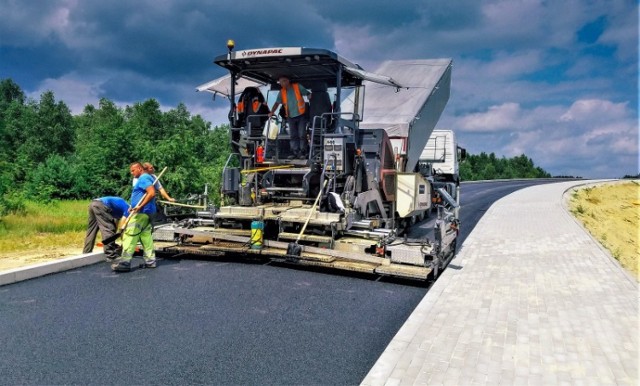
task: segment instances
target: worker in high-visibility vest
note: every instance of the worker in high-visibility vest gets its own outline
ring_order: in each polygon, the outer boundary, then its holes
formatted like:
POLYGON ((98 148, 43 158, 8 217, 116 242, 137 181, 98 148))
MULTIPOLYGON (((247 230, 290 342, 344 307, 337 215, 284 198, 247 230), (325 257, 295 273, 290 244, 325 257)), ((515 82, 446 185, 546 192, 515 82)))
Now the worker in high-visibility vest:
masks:
POLYGON ((304 96, 311 98, 311 92, 298 83, 293 82, 286 76, 279 76, 279 82, 281 89, 269 114, 270 118, 279 106, 283 105, 286 112, 290 135, 290 145, 291 155, 287 158, 292 159, 296 158, 307 159, 309 146, 308 147, 306 127, 308 122, 306 111, 306 103, 304 96))
POLYGON ((156 213, 156 205, 155 201, 156 191, 154 184, 156 182, 153 177, 145 171, 143 165, 139 162, 134 162, 130 164, 130 172, 133 177, 138 179, 133 189, 131 196, 128 222, 122 236, 122 253, 120 257, 114 261, 111 267, 113 271, 120 272, 127 272, 131 270, 131 261, 136 250, 138 242, 141 242, 144 251, 143 256, 146 268, 156 268, 155 250, 153 242, 152 231, 151 216, 156 213))

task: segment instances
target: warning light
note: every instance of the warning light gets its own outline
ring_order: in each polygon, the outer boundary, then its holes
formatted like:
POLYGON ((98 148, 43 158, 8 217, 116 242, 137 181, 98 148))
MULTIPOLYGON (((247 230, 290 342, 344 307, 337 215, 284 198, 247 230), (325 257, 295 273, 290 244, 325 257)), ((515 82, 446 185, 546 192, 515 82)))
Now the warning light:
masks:
POLYGON ((229 51, 230 52, 234 50, 235 44, 234 40, 230 39, 227 42, 227 47, 229 51))

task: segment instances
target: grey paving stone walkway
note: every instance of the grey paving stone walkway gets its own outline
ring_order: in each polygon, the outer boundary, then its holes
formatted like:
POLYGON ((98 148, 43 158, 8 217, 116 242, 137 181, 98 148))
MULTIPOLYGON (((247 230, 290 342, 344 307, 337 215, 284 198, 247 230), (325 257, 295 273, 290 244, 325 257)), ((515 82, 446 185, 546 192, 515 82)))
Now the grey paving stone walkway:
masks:
POLYGON ((465 242, 458 255, 437 281, 392 341, 363 381, 363 385, 411 385, 415 384, 488 385, 611 384, 638 385, 639 349, 638 284, 581 226, 567 211, 563 203, 563 193, 580 182, 564 182, 525 188, 501 199, 487 211, 465 242))

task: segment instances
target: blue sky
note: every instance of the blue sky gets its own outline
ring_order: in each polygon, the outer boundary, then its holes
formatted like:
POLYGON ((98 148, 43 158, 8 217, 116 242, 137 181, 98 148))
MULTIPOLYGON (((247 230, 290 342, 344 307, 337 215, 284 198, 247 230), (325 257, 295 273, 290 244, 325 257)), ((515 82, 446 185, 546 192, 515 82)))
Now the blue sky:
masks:
POLYGON ((634 0, 575 0, 557 1, 535 0, 440 0, 368 1, 250 0, 237 1, 161 0, 62 0, 38 1, 0 0, 3 18, 0 28, 0 78, 13 78, 31 98, 38 99, 43 91, 51 90, 77 114, 104 96, 122 107, 154 97, 167 110, 183 101, 190 111, 216 124, 225 123, 228 105, 222 98, 212 101, 210 94, 197 93, 194 88, 225 73, 211 62, 215 56, 226 52, 226 40, 235 39, 237 49, 296 46, 331 49, 372 72, 385 59, 424 59, 449 57, 453 59, 452 96, 437 127, 455 129, 461 145, 474 155, 483 152, 509 157, 525 154, 553 175, 572 175, 590 178, 612 178, 638 173, 638 2, 634 0))

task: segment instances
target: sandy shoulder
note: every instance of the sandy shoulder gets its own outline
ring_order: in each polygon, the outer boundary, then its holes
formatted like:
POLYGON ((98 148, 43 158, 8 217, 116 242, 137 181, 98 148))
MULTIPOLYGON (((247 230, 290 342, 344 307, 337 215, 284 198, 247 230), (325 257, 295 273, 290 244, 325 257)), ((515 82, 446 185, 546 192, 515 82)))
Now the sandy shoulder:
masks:
POLYGON ((82 254, 82 247, 52 247, 45 250, 17 252, 4 254, 0 258, 0 271, 8 270, 16 268, 28 266, 45 262, 57 260, 68 257, 76 256, 82 254))
POLYGON ((639 234, 640 224, 640 180, 633 181, 629 180, 577 188, 570 199, 570 211, 598 241, 619 261, 621 265, 637 279, 640 279, 640 274, 638 266, 638 261, 640 254, 639 234))

